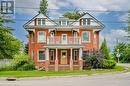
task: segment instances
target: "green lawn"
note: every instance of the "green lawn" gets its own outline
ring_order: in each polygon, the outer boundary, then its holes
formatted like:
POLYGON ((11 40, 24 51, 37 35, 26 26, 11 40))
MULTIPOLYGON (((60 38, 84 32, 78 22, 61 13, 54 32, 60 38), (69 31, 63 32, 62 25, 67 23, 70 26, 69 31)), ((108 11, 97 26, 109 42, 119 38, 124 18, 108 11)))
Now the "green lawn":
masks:
POLYGON ((125 68, 120 66, 118 66, 113 69, 99 69, 93 70, 95 69, 90 70, 76 71, 63 71, 55 72, 53 71, 49 72, 41 71, 1 71, 0 73, 0 77, 32 77, 47 76, 57 76, 72 75, 90 75, 99 73, 103 73, 114 72, 121 71, 125 70, 125 68))

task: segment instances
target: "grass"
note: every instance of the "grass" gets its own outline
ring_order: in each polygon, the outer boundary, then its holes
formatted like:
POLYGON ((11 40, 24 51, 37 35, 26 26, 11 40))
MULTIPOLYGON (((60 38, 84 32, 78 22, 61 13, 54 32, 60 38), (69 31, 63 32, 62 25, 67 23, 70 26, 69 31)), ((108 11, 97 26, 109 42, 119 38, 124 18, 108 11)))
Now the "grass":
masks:
POLYGON ((1 71, 0 73, 0 77, 18 77, 16 78, 25 77, 34 77, 49 76, 58 76, 73 75, 87 75, 98 74, 102 73, 115 72, 121 71, 125 70, 125 68, 121 66, 117 66, 113 69, 94 69, 90 70, 76 71, 61 71, 57 72, 51 71, 47 72, 43 71, 1 71))

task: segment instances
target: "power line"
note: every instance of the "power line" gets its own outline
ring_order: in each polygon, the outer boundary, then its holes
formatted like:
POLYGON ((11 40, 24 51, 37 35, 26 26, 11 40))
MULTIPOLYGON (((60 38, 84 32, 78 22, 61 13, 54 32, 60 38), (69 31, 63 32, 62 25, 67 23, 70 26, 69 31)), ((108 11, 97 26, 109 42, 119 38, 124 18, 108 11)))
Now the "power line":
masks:
MULTIPOLYGON (((93 10, 89 9, 80 9, 76 11, 84 11, 97 12, 115 12, 124 13, 128 13, 129 11, 115 10, 95 10, 91 9, 93 10)), ((71 11, 75 9, 71 9, 65 8, 67 9, 63 8, 65 9, 47 9, 50 11, 60 11, 58 10, 63 11, 71 11)), ((15 8, 20 9, 40 9, 37 7, 17 7, 19 6, 15 7, 15 8)))

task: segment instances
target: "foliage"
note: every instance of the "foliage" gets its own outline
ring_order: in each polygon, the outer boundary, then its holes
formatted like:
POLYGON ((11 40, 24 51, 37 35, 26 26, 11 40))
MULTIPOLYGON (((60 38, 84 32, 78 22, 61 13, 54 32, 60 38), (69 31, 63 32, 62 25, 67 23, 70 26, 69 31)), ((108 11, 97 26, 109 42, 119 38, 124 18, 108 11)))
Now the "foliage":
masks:
POLYGON ((21 42, 13 36, 12 31, 11 33, 12 29, 4 25, 7 23, 13 22, 10 20, 4 19, 4 17, 0 16, 0 46, 1 44, 0 49, 0 59, 10 58, 8 59, 13 58, 14 55, 20 51, 21 46, 21 42))
POLYGON ((16 55, 16 56, 13 60, 11 64, 11 66, 12 66, 14 70, 31 70, 35 69, 34 63, 33 62, 29 57, 29 56, 23 53, 22 54, 16 55))
POLYGON ((101 68, 102 66, 104 57, 101 51, 92 51, 91 53, 87 53, 83 56, 83 60, 85 60, 85 63, 91 66, 91 68, 101 68))
POLYGON ((104 59, 110 59, 109 50, 107 46, 107 43, 105 38, 103 42, 102 41, 101 49, 104 56, 104 59))
POLYGON ((0 71, 10 71, 21 70, 19 71, 28 70, 34 70, 35 68, 33 61, 29 58, 29 56, 23 53, 16 55, 14 59, 12 60, 11 64, 7 65, 9 66, 4 66, 0 67, 0 71))
POLYGON ((116 58, 117 50, 118 48, 120 56, 119 58, 120 62, 126 63, 130 63, 130 44, 120 43, 116 45, 113 51, 114 58, 117 62, 117 56, 116 58))
POLYGON ((113 60, 108 60, 104 59, 103 63, 103 67, 102 68, 108 69, 112 69, 116 66, 116 62, 113 60))
POLYGON ((63 16, 67 18, 77 20, 78 19, 86 13, 80 13, 79 11, 75 10, 73 11, 75 12, 68 12, 64 13, 64 15, 63 16))
POLYGON ((41 0, 40 3, 40 13, 45 14, 43 15, 47 15, 47 13, 48 1, 46 0, 41 0))

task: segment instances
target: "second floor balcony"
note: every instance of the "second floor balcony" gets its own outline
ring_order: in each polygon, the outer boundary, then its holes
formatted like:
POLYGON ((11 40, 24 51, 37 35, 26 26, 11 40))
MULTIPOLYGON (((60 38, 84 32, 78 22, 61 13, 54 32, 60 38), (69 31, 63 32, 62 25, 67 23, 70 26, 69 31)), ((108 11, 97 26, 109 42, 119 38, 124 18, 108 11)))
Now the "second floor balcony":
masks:
POLYGON ((69 45, 67 44, 74 45, 72 44, 76 45, 81 44, 81 38, 80 37, 76 37, 70 36, 68 37, 65 35, 61 36, 57 36, 51 37, 47 37, 47 44, 50 45, 55 45, 53 44, 60 45, 69 45))

